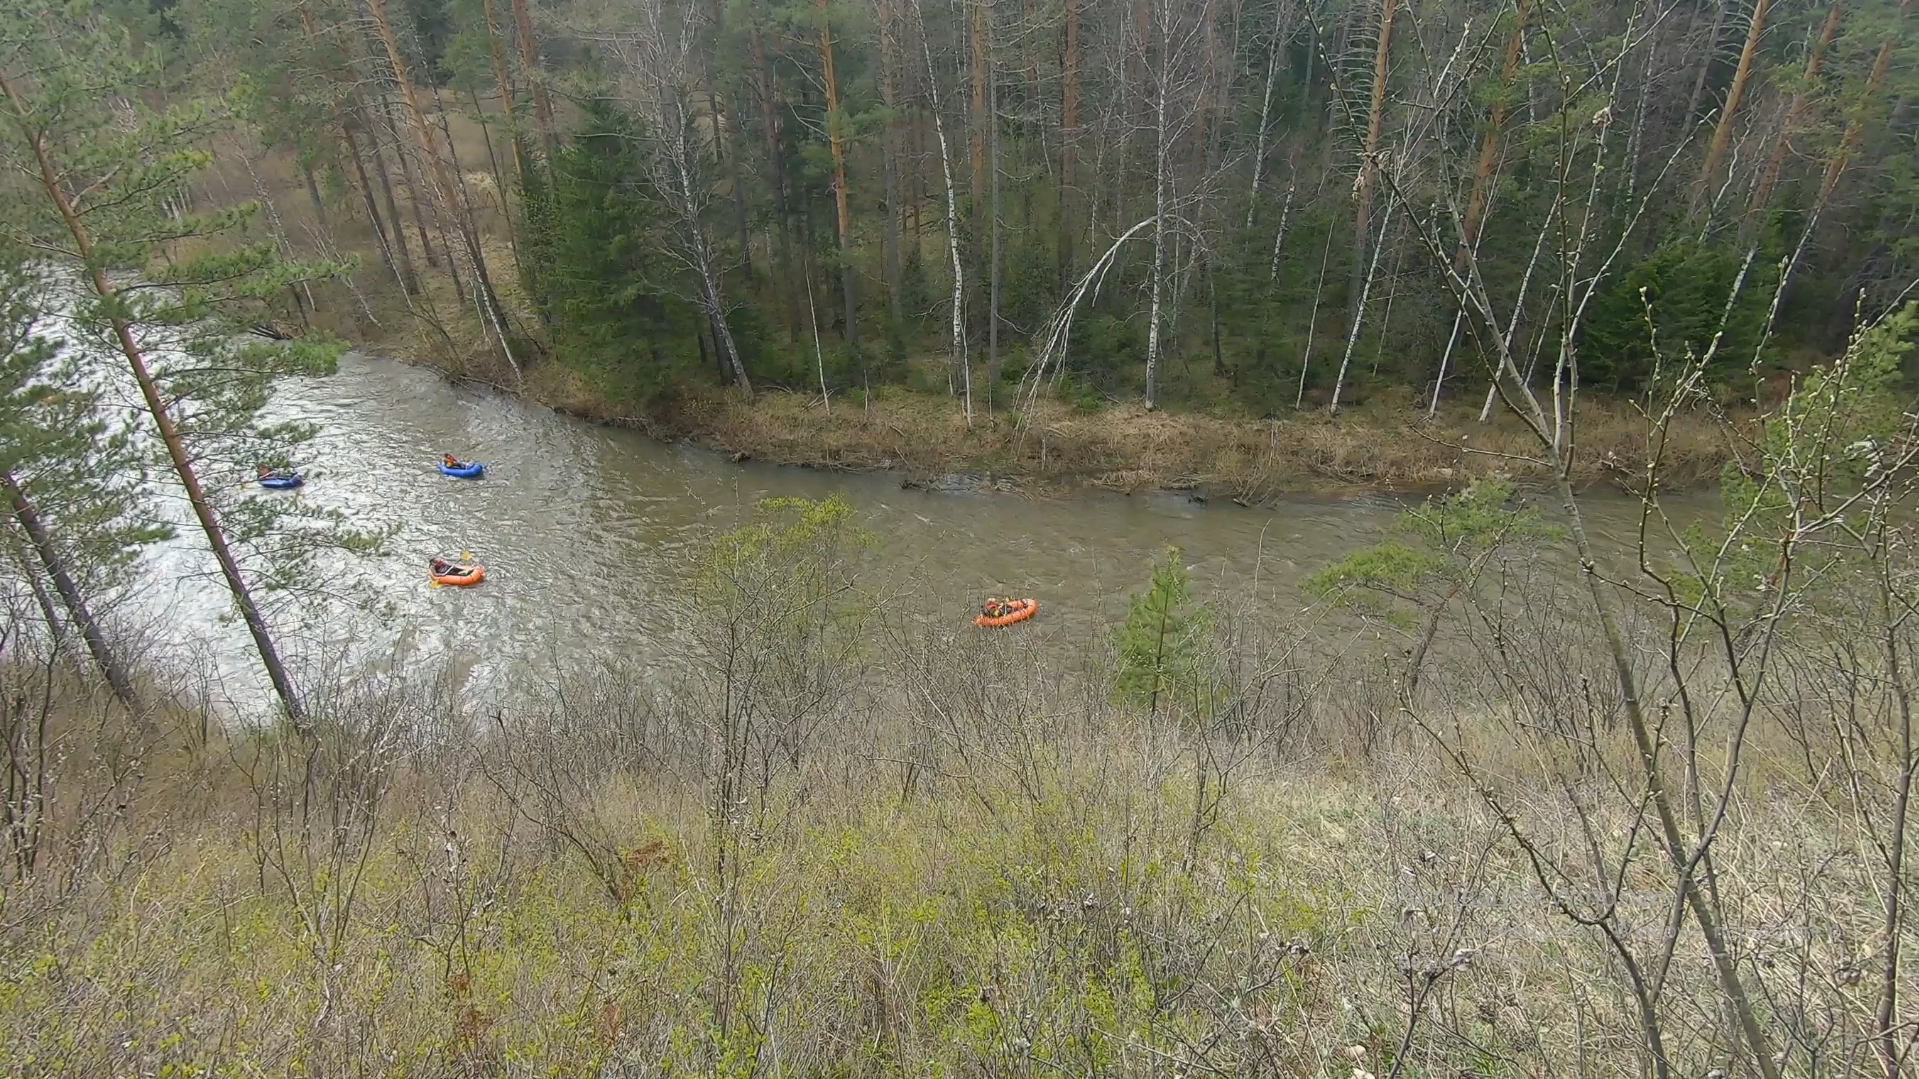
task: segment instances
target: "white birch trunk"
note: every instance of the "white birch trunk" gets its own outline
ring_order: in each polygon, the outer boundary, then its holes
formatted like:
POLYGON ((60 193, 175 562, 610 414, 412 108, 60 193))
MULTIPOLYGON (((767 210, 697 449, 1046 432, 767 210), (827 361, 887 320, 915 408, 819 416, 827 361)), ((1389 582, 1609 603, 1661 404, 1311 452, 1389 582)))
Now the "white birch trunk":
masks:
POLYGON ((1267 146, 1271 108, 1278 73, 1279 61, 1286 34, 1283 26, 1285 17, 1283 9, 1276 22, 1273 43, 1269 55, 1269 62, 1258 129, 1245 227, 1251 229, 1254 223, 1267 146))
POLYGON ((1280 221, 1276 233, 1270 261, 1269 279, 1276 281, 1279 267, 1281 250, 1286 233, 1295 193, 1294 185, 1289 184, 1285 197, 1280 221))
POLYGON ((921 41, 925 57, 931 106, 939 149, 946 200, 946 228, 953 279, 951 312, 952 357, 962 384, 966 419, 970 428, 973 420, 972 398, 964 323, 964 275, 958 232, 955 188, 949 147, 944 128, 938 89, 938 80, 926 38, 919 3, 914 1, 915 19, 921 23, 921 41))
POLYGON ((702 305, 719 339, 715 344, 725 352, 721 360, 730 367, 736 383, 748 401, 752 399, 753 389, 732 337, 712 252, 699 212, 688 162, 692 152, 684 140, 687 121, 683 104, 676 99, 673 104, 677 117, 666 143, 677 191, 675 202, 684 229, 693 267, 700 279, 702 305))
POLYGON ((1164 285, 1167 146, 1166 116, 1168 71, 1166 13, 1162 4, 1160 34, 1160 69, 1158 73, 1155 103, 1156 156, 1155 173, 1154 255, 1149 316, 1150 321, 1145 378, 1145 407, 1150 411, 1156 407, 1156 379, 1161 329, 1161 308, 1164 285))
POLYGON ((1343 387, 1363 321, 1366 307, 1375 278, 1378 260, 1388 235, 1392 215, 1397 206, 1396 202, 1389 201, 1378 232, 1378 239, 1368 265, 1340 366, 1336 378, 1335 385, 1329 407, 1329 412, 1334 415, 1338 413, 1343 387))
POLYGON ((1435 418, 1449 359, 1457 339, 1464 312, 1463 306, 1456 309, 1455 319, 1439 366, 1428 411, 1428 419, 1435 418))
POLYGON ((1329 226, 1326 244, 1322 256, 1322 266, 1318 276, 1313 304, 1309 318, 1307 339, 1302 358, 1302 367, 1298 389, 1296 394, 1295 409, 1299 410, 1303 404, 1303 393, 1310 368, 1310 362, 1316 329, 1317 315, 1319 310, 1326 270, 1329 263, 1334 231, 1329 226))

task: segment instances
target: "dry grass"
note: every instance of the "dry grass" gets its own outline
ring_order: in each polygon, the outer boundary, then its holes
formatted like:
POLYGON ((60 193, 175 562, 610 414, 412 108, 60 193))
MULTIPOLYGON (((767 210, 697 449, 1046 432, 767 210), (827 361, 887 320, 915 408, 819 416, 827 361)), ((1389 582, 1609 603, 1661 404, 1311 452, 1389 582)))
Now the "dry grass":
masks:
MULTIPOLYGON (((1514 459, 1530 452, 1530 437, 1508 417, 1480 426, 1471 410, 1445 411, 1431 424, 1420 414, 1360 408, 1337 418, 1318 413, 1265 421, 1114 406, 1090 413, 1047 401, 1028 417, 977 417, 970 430, 959 407, 949 399, 888 388, 863 408, 856 397, 839 396, 829 415, 818 396, 765 391, 750 406, 735 395, 714 391, 689 395, 669 414, 669 429, 724 450, 776 463, 851 469, 894 469, 923 475, 990 474, 1040 485, 1094 485, 1118 490, 1197 489, 1250 502, 1283 492, 1349 487, 1420 489, 1445 487, 1498 471, 1524 479, 1544 479, 1544 471, 1514 459)), ((1646 422, 1627 406, 1598 402, 1583 406, 1576 478, 1582 484, 1598 484, 1639 467, 1646 454, 1646 422)), ((1687 486, 1715 478, 1730 455, 1726 433, 1705 415, 1686 415, 1673 426, 1663 474, 1670 485, 1687 486)), ((577 392, 549 401, 580 415, 608 418, 577 392)))
MULTIPOLYGON (((921 633, 907 627, 849 679, 804 750, 714 823, 706 730, 687 712, 633 684, 574 683, 471 717, 417 684, 337 697, 319 711, 333 725, 313 744, 272 734, 197 739, 190 710, 130 729, 70 697, 55 728, 61 800, 37 874, 1 891, 0 1070, 10 1074, 776 1075, 830 1074, 1386 1076, 1496 1075, 1637 1076, 1647 1064, 1617 962, 1599 933, 1559 918, 1483 801, 1397 720, 1359 740, 1366 690, 1320 691, 1279 712, 1262 708, 1240 740, 1213 745, 1237 765, 1215 775, 1218 816, 1194 831, 1196 741, 1181 723, 1110 707, 1095 669, 1072 674, 1061 663, 1089 641, 921 633), (1431 969, 1438 994, 1408 996, 1431 969)), ((1751 783, 1715 850, 1728 901, 1767 935, 1741 953, 1785 1017, 1825 1012, 1842 1029, 1869 1000, 1848 973, 1874 930, 1870 868, 1845 857, 1853 841, 1842 813, 1751 783)), ((1664 992, 1673 1074, 1698 1075, 1732 1063, 1707 955, 1693 943, 1679 949, 1664 992)), ((1544 774, 1514 761, 1510 803, 1547 848, 1584 844, 1544 774)), ((1667 895, 1657 860, 1625 879, 1628 892, 1667 895)), ((1616 835, 1634 824, 1626 811, 1599 821, 1616 835)), ((13 669, 8 690, 33 689, 33 677, 13 669)))

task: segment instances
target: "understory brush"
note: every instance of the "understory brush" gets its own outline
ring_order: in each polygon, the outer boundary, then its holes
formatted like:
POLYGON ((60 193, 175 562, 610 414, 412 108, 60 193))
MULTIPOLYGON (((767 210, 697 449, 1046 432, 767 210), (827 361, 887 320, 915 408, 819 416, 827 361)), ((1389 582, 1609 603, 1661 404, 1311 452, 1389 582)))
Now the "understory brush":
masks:
MULTIPOLYGON (((1352 621, 1275 624, 1253 605, 1216 604, 1201 655, 1183 660, 1155 710, 1115 690, 1113 655, 1037 622, 1031 634, 960 632, 895 613, 843 621, 836 559, 818 541, 844 523, 814 509, 792 529, 743 538, 704 584, 719 633, 670 676, 578 676, 500 705, 465 701, 432 680, 342 684, 315 696, 315 732, 211 725, 184 708, 129 717, 53 666, 6 666, 14 784, 1 932, 0 1051, 7 1074, 875 1075, 879 1074, 1642 1075, 1649 1058, 1633 979, 1659 978, 1660 1046, 1673 1074, 1737 1073, 1733 1028, 1706 949, 1684 931, 1659 970, 1633 966, 1617 944, 1663 940, 1675 894, 1656 860, 1541 882, 1539 857, 1573 869, 1577 851, 1625 844, 1648 826, 1643 808, 1610 795, 1631 745, 1600 722, 1583 776, 1503 733, 1536 712, 1522 695, 1475 697, 1469 639, 1441 640, 1427 693, 1450 700, 1458 752, 1486 766, 1469 777, 1400 709, 1371 639, 1352 621), (772 563, 816 570, 784 595, 762 575, 772 563), (23 798, 28 753, 45 764, 40 796, 23 798), (1568 795, 1593 808, 1584 819, 1559 808, 1568 795)), ((1852 814, 1871 775, 1837 742, 1779 712, 1736 778, 1701 760, 1700 786, 1735 785, 1713 852, 1715 887, 1741 932, 1732 945, 1772 1029, 1809 1074, 1863 1074, 1888 947, 1875 862, 1852 814)), ((1605 675, 1577 630, 1536 611, 1526 646, 1559 666, 1535 681, 1541 707, 1591 694, 1605 675)), ((1919 987, 1896 966, 1900 1000, 1919 987)))

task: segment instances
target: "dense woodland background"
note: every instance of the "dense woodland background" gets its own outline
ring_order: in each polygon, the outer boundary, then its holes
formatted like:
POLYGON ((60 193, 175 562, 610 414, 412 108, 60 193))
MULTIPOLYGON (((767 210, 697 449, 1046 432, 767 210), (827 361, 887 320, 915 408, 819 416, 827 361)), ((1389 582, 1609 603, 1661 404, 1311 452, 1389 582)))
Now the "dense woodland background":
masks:
MULTIPOLYGON (((313 2, 7 0, 0 20, 0 956, 0 1073, 24 1075, 1045 1075, 1415 1077, 1906 1077, 1919 1043, 1912 790, 1919 775, 1914 251, 1911 3, 1453 7, 1180 4, 754 5, 313 2), (1252 476, 1310 428, 1354 428, 1352 456, 1384 457, 1392 428, 1430 445, 1464 428, 1415 422, 1441 402, 1466 423, 1500 401, 1511 442, 1468 447, 1550 490, 1550 515, 1513 481, 1488 478, 1416 505, 1309 577, 1276 531, 1246 577, 1194 579, 1177 549, 1139 571, 1121 621, 1041 616, 1002 630, 969 626, 978 578, 935 572, 903 595, 878 578, 848 502, 768 499, 706 542, 665 544, 643 600, 675 618, 662 655, 584 637, 579 673, 536 670, 499 701, 468 692, 471 654, 419 655, 345 671, 309 629, 343 599, 403 618, 390 576, 316 576, 323 555, 394 556, 393 491, 265 492, 265 470, 305 467, 315 427, 266 408, 280 379, 327 375, 344 345, 331 334, 247 334, 282 317, 542 392, 557 384, 610 404, 794 414, 881 388, 969 443, 1016 439, 1082 407, 1079 459, 1105 469, 1140 428, 1185 429, 1190 472, 1252 476), (151 573, 141 553, 166 537, 204 548, 276 696, 273 711, 220 708, 213 673, 165 665, 117 608, 151 573), (1634 527, 1604 528, 1579 485, 1591 460, 1631 493, 1634 527), (1414 422, 1248 421, 1369 398, 1414 422), (1664 492, 1730 459, 1714 514, 1664 492)), ((1053 589, 1118 592, 1109 563, 1053 589)), ((190 611, 173 608, 153 632, 191 636, 190 611)))
POLYGON ((1006 405, 1027 373, 1074 400, 1234 406, 1258 415, 1365 398, 1430 407, 1435 394, 1477 405, 1486 388, 1486 325, 1460 313, 1454 271, 1472 259, 1511 304, 1521 352, 1568 339, 1583 386, 1635 394, 1668 357, 1713 347, 1713 380, 1737 399, 1841 346, 1862 304, 1868 318, 1892 308, 1915 277, 1915 67, 1907 0, 1660 0, 1582 5, 1245 0, 863 0, 604 3, 600 0, 179 0, 132 19, 180 88, 232 90, 243 105, 220 176, 195 198, 265 197, 260 219, 291 252, 362 252, 352 295, 303 297, 388 329, 400 289, 443 349, 489 352, 517 370, 557 362, 611 400, 648 402, 694 379, 819 388, 901 383, 963 398, 969 409, 1006 405), (1052 321, 1084 284, 1069 336, 1052 321))

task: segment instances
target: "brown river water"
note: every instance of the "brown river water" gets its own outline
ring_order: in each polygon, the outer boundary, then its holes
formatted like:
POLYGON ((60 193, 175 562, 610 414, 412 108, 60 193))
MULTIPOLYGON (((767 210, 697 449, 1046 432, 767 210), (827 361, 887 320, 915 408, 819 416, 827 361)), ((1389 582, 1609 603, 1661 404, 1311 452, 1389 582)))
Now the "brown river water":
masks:
MULTIPOLYGON (((752 503, 767 496, 843 496, 872 540, 862 577, 877 595, 968 632, 979 598, 994 594, 1038 597, 1041 619, 1091 623, 1120 618, 1128 591, 1142 587, 1149 562, 1170 545, 1181 547, 1202 600, 1211 590, 1248 587, 1255 576, 1275 604, 1299 603, 1294 586, 1304 575, 1379 536, 1406 500, 1382 495, 1284 499, 1253 508, 1168 493, 1036 499, 991 492, 904 489, 899 475, 830 473, 752 463, 736 464, 715 453, 586 423, 494 391, 452 385, 430 370, 357 354, 345 357, 335 377, 283 385, 271 406, 274 416, 316 423, 321 433, 303 452, 304 498, 368 524, 398 525, 387 556, 375 558, 325 556, 305 589, 274 599, 275 627, 309 678, 321 666, 450 669, 473 694, 489 695, 586 664, 642 667, 665 654, 687 600, 684 575, 709 538, 748 519, 752 503), (487 567, 486 582, 472 589, 428 588, 424 564, 431 554, 464 552, 487 567), (486 478, 470 481, 442 477, 433 466, 443 451, 487 464, 486 478), (363 593, 378 597, 378 611, 352 601, 363 593)), ((250 659, 244 629, 222 617, 227 608, 209 558, 184 529, 181 539, 150 556, 146 584, 121 606, 122 618, 150 631, 176 666, 208 672, 213 696, 247 709, 263 700, 264 681, 250 659)), ((1595 493, 1586 502, 1589 527, 1603 546, 1624 553, 1635 533, 1637 506, 1620 496, 1595 493)), ((1711 507, 1709 495, 1688 495, 1668 504, 1684 515, 1711 507)))

